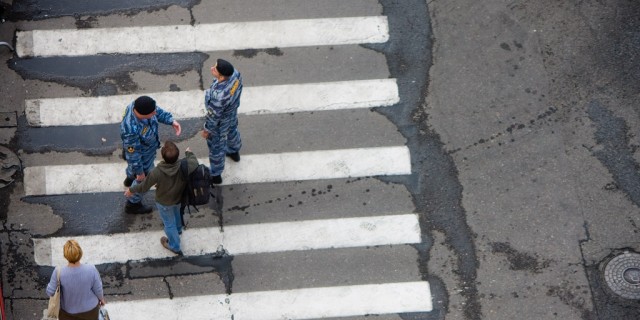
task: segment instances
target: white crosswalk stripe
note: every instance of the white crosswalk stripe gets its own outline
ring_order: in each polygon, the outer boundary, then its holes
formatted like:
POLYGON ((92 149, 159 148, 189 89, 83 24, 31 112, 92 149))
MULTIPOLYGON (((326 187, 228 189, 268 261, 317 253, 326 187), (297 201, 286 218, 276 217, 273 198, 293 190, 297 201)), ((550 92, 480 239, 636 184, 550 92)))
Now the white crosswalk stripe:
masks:
POLYGON ((38 30, 18 32, 16 48, 19 57, 73 56, 120 53, 125 54, 133 54, 163 52, 173 52, 212 51, 310 46, 317 45, 337 45, 367 43, 380 43, 388 41, 388 28, 386 17, 360 17, 267 21, 192 25, 154 26, 111 28, 99 28, 76 30, 38 30))
MULTIPOLYGON (((232 255, 250 254, 270 252, 352 247, 419 243, 421 240, 418 219, 415 214, 396 215, 287 222, 227 226, 222 233, 219 228, 191 228, 185 231, 181 237, 182 249, 183 253, 188 256, 211 254, 223 250, 232 255)), ((92 235, 74 237, 82 244, 84 253, 84 261, 95 264, 165 258, 174 256, 157 244, 164 231, 135 232, 107 235, 92 235)), ((56 266, 66 263, 64 258, 58 253, 69 237, 34 239, 34 251, 36 263, 40 265, 56 266)))
POLYGON ((220 319, 248 320, 261 319, 306 319, 394 313, 403 313, 427 311, 432 310, 432 302, 429 298, 431 294, 428 282, 420 281, 418 282, 391 283, 315 288, 239 293, 224 295, 197 296, 169 299, 156 299, 113 302, 108 304, 110 315, 115 319, 182 319, 186 313, 191 320, 220 319))
MULTIPOLYGON (((406 146, 365 148, 251 155, 244 155, 239 163, 228 161, 223 176, 223 184, 263 183, 268 182, 327 179, 389 175, 406 175, 411 173, 410 153, 406 146)), ((125 175, 126 162, 104 163, 99 164, 28 167, 24 170, 24 180, 26 195, 48 195, 124 191, 121 181, 112 178, 125 175)), ((208 163, 208 158, 199 159, 199 163, 208 163)))
MULTIPOLYGON (((398 90, 395 78, 351 81, 248 87, 244 88, 242 98, 242 108, 238 109, 239 114, 267 114, 363 108, 391 106, 399 101, 398 90)), ((26 113, 29 124, 33 126, 73 126, 118 123, 122 120, 124 107, 141 95, 147 95, 153 97, 161 107, 167 108, 177 119, 199 118, 204 117, 204 93, 198 89, 193 91, 146 93, 131 95, 42 99, 30 99, 25 102, 26 113), (100 110, 100 112, 88 112, 91 110, 100 110)))
MULTIPOLYGON (((19 57, 82 56, 106 54, 134 54, 192 52, 384 43, 389 40, 389 28, 386 16, 365 16, 206 24, 21 31, 17 33, 16 50, 19 57)), ((141 319, 311 319, 419 312, 430 312, 433 308, 429 283, 412 274, 410 280, 392 280, 381 278, 375 283, 333 283, 329 286, 312 282, 283 288, 254 288, 249 292, 188 296, 154 299, 119 297, 107 305, 112 318, 141 319)), ((370 248, 390 245, 395 254, 396 246, 418 245, 423 239, 418 215, 410 208, 372 212, 368 209, 352 214, 340 208, 328 219, 306 212, 289 221, 266 222, 236 221, 223 225, 191 227, 181 234, 181 248, 187 258, 225 253, 238 259, 322 251, 359 250, 368 263, 371 258, 370 248)), ((410 150, 397 142, 376 142, 377 147, 344 147, 340 149, 244 154, 240 162, 227 161, 223 177, 224 185, 260 184, 387 176, 412 175, 410 150)), ((272 114, 391 107, 401 101, 396 78, 358 80, 245 87, 239 114, 252 117, 272 114)), ((40 98, 25 100, 27 124, 34 127, 81 126, 116 124, 121 121, 124 107, 140 95, 149 95, 178 119, 202 118, 204 114, 204 95, 201 89, 175 92, 142 92, 115 96, 40 98)), ((138 264, 171 259, 175 256, 160 245, 159 238, 165 234, 163 230, 145 227, 140 231, 33 238, 35 263, 41 266, 63 265, 62 246, 70 237, 78 240, 84 251, 83 262, 95 264, 138 264)), ((120 162, 61 165, 35 165, 24 168, 24 188, 27 196, 123 192, 122 179, 127 163, 120 162)), ((200 163, 209 164, 208 158, 200 158, 200 163)))

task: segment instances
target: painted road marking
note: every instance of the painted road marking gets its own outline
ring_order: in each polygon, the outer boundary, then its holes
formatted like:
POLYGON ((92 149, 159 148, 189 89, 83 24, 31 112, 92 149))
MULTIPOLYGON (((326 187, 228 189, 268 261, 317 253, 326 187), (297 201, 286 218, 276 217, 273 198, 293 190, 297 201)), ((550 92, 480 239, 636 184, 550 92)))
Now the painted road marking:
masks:
MULTIPOLYGON (((199 256, 224 251, 231 255, 236 255, 334 248, 341 248, 421 243, 421 234, 417 214, 398 214, 396 215, 299 221, 225 226, 222 233, 219 227, 185 229, 181 237, 182 252, 187 256, 199 256)), ((175 256, 160 245, 159 239, 164 235, 163 229, 158 231, 121 233, 108 235, 95 235, 33 239, 35 260, 38 265, 56 266, 66 263, 62 251, 64 243, 71 238, 76 239, 84 249, 83 261, 94 264, 121 263, 151 259, 169 258, 175 256)))
MULTIPOLYGON (((388 175, 411 175, 411 162, 409 149, 405 146, 361 148, 248 155, 243 155, 241 162, 226 161, 223 179, 225 185, 290 181, 331 179, 388 175)), ((68 165, 25 167, 24 172, 25 195, 29 196, 108 192, 123 192, 122 179, 125 174, 126 162, 76 165, 68 165)), ((199 159, 200 163, 209 164, 208 158, 199 159)))
POLYGON ((209 24, 189 25, 151 26, 130 27, 23 31, 17 32, 16 51, 19 57, 76 56, 106 54, 126 54, 186 52, 198 51, 203 52, 231 50, 295 47, 323 45, 339 45, 369 43, 382 43, 387 41, 389 37, 387 17, 382 16, 329 18, 209 24))
MULTIPOLYGON (((365 80, 249 87, 244 88, 239 114, 268 114, 377 107, 394 105, 399 102, 398 87, 395 79, 375 79, 365 80)), ((29 124, 33 126, 73 126, 118 123, 122 120, 124 108, 139 96, 146 95, 153 97, 161 107, 169 111, 178 119, 201 118, 205 117, 204 92, 199 90, 191 91, 147 93, 114 96, 35 99, 25 101, 25 111, 29 124), (100 110, 100 112, 90 112, 90 110, 100 110)))
POLYGON ((185 316, 193 320, 228 319, 245 320, 310 319, 419 312, 428 312, 432 310, 432 300, 429 283, 425 281, 373 284, 333 287, 325 287, 239 293, 204 296, 178 297, 171 299, 156 299, 129 301, 113 301, 107 305, 110 315, 115 319, 145 320, 150 319, 179 319, 185 316))

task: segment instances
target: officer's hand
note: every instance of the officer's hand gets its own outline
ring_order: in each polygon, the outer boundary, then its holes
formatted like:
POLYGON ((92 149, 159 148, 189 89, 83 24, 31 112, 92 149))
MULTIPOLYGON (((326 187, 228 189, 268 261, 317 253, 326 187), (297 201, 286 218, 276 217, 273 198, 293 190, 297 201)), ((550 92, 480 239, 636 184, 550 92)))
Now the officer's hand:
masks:
POLYGON ((181 133, 181 126, 178 122, 174 120, 172 124, 172 126, 175 130, 177 136, 179 136, 181 133))
POLYGON ((208 131, 204 130, 201 131, 201 136, 206 139, 207 139, 209 135, 208 131))
POLYGON ((136 180, 139 181, 143 181, 145 177, 145 173, 143 171, 143 173, 136 175, 136 180))
POLYGON ((188 146, 185 150, 185 152, 191 152, 190 146, 189 148, 188 146))
POLYGON ((124 193, 125 197, 129 198, 130 197, 134 194, 132 193, 131 193, 129 188, 127 188, 124 193))

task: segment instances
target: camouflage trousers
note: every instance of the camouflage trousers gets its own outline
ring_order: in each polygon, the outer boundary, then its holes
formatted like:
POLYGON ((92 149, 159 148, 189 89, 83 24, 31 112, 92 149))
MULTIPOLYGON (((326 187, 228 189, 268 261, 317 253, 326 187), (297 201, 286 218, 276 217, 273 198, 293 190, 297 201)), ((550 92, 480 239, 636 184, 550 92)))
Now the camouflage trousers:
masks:
POLYGON ((225 158, 226 154, 239 152, 242 145, 240 134, 238 130, 238 124, 237 111, 235 111, 222 119, 214 129, 210 131, 209 137, 207 139, 207 143, 209 150, 210 171, 212 176, 218 176, 222 174, 225 164, 225 158))

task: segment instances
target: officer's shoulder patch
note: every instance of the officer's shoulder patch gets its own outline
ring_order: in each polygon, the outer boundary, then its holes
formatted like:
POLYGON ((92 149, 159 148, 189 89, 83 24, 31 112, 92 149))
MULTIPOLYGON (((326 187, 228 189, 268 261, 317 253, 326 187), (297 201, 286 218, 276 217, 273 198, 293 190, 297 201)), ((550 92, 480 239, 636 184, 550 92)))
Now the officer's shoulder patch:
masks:
POLYGON ((133 153, 135 150, 136 149, 132 146, 129 146, 127 149, 127 150, 129 153, 133 153))
POLYGON ((230 91, 230 95, 233 96, 238 88, 239 84, 239 80, 237 79, 236 79, 230 91))

